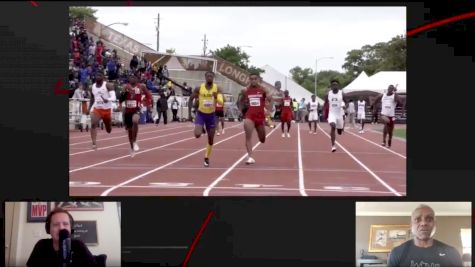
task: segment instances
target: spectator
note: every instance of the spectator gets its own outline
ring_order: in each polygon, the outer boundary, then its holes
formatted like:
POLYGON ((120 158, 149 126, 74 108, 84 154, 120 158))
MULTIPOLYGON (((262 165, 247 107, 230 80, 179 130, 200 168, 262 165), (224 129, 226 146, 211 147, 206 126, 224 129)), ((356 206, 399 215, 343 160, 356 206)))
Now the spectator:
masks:
POLYGON ((99 42, 96 42, 96 52, 95 50, 96 62, 100 65, 102 65, 102 62, 104 49, 103 45, 101 41, 97 41, 99 42))
POLYGON ((157 106, 158 118, 156 122, 157 126, 159 124, 162 114, 163 116, 164 123, 166 126, 167 122, 167 117, 168 103, 168 99, 170 96, 171 95, 166 96, 164 91, 162 89, 160 92, 159 98, 157 101, 157 106))
POLYGON ((117 64, 114 59, 110 58, 107 64, 108 77, 109 81, 112 81, 117 79, 117 64))
POLYGON ((307 112, 306 111, 306 107, 305 98, 302 98, 299 104, 298 113, 298 121, 301 122, 305 122, 305 117, 307 112))
POLYGON ((157 64, 153 64, 152 69, 151 73, 152 71, 152 76, 155 77, 156 77, 158 71, 158 67, 157 64))
POLYGON ((152 93, 156 93, 158 92, 158 88, 154 85, 154 79, 153 77, 150 79, 148 79, 146 85, 148 90, 152 92, 152 93))
POLYGON ((169 76, 169 72, 167 68, 167 65, 164 65, 162 72, 162 74, 163 76, 168 78, 169 76))
POLYGON ((133 73, 134 72, 137 70, 138 66, 139 63, 136 55, 134 55, 130 62, 130 69, 133 73))
POLYGON ((79 73, 79 80, 82 85, 87 86, 87 82, 90 75, 90 71, 85 66, 83 62, 80 70, 79 73))
POLYGON ((297 116, 298 114, 298 109, 299 105, 296 99, 294 98, 292 103, 293 111, 294 118, 297 123, 298 120, 297 116))
POLYGON ((174 97, 171 104, 172 111, 173 117, 173 121, 179 121, 177 117, 178 107, 179 109, 179 103, 176 98, 177 97, 174 97))

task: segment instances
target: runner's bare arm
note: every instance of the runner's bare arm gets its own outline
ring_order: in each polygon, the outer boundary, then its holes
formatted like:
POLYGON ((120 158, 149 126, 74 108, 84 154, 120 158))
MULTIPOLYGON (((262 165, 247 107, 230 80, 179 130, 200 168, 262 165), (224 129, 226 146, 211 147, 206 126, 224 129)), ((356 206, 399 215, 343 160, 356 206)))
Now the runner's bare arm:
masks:
POLYGON ((140 88, 141 88, 143 94, 145 94, 145 102, 148 109, 152 109, 153 107, 153 97, 151 93, 146 87, 144 84, 141 84, 140 88))
POLYGON ((191 108, 193 107, 193 100, 199 96, 199 89, 201 88, 197 87, 192 91, 192 95, 191 93, 188 104, 188 107, 191 108))
POLYGON ((101 94, 101 97, 105 103, 108 103, 110 101, 115 101, 117 100, 116 95, 113 84, 111 83, 106 82, 106 87, 108 91, 110 96, 109 98, 104 98, 101 94))
POLYGON ((91 93, 90 104, 89 103, 88 113, 85 115, 89 115, 95 101, 94 94, 91 93))
POLYGON ((372 105, 371 108, 372 106, 373 113, 377 108, 377 104, 378 106, 379 102, 381 102, 383 95, 384 94, 380 94, 375 100, 372 105))
POLYGON ((216 102, 220 104, 221 105, 225 104, 224 103, 223 94, 221 89, 218 85, 217 88, 217 92, 215 98, 216 102))

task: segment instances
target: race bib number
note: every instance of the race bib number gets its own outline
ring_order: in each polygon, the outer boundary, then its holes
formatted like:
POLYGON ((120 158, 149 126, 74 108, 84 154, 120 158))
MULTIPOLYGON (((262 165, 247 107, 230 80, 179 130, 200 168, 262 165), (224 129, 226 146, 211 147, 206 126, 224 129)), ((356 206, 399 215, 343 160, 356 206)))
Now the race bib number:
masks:
POLYGON ((284 102, 284 106, 288 106, 286 107, 290 106, 290 100, 285 100, 284 102))
POLYGON ((204 100, 203 102, 203 106, 209 108, 209 107, 213 107, 214 105, 214 100, 204 100))
POLYGON ((250 98, 250 106, 251 106, 255 107, 260 106, 260 98, 250 98))
POLYGON ((391 106, 385 106, 384 108, 387 110, 391 110, 391 106))
POLYGON ((310 106, 311 111, 312 110, 313 111, 317 109, 317 105, 313 104, 310 106))
POLYGON ((102 101, 96 101, 96 104, 98 105, 102 105, 105 103, 102 101))
POLYGON ((126 101, 126 107, 129 108, 136 108, 137 106, 137 101, 133 100, 130 100, 126 101))
POLYGON ((332 107, 338 107, 338 104, 334 103, 333 102, 332 107))

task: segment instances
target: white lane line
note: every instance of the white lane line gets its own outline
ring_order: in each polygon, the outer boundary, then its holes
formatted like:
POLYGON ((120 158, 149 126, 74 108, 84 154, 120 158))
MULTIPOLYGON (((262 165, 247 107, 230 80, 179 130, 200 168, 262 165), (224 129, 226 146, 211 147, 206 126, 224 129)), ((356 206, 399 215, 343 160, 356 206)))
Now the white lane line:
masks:
MULTIPOLYGON (((244 187, 214 187, 214 189, 235 190, 244 190, 267 191, 297 191, 297 188, 289 188, 277 187, 273 188, 259 187, 244 187)), ((306 191, 311 192, 325 192, 358 193, 366 193, 385 194, 389 194, 392 192, 384 191, 375 191, 353 190, 348 190, 348 188, 337 189, 306 189, 306 191)), ((120 188, 125 189, 130 188, 149 189, 160 189, 164 188, 163 186, 143 185, 127 185, 120 188)), ((176 187, 170 186, 165 189, 179 189, 184 191, 189 190, 193 190, 197 189, 201 190, 207 188, 204 186, 190 186, 186 187, 178 186, 176 187)), ((70 187, 79 188, 108 188, 113 185, 89 185, 91 186, 83 185, 75 185, 70 187)), ((403 192, 397 192, 401 194, 406 194, 403 192)))
MULTIPOLYGON (((194 152, 172 161, 166 164, 160 166, 156 168, 139 175, 112 187, 102 193, 101 196, 106 196, 111 192, 116 189, 133 182, 138 180, 148 175, 164 168, 175 163, 192 156, 205 150, 207 149, 205 147, 204 149, 200 149, 194 152)), ((242 134, 244 132, 240 132, 216 143, 213 145, 217 145, 235 137, 242 134)))
MULTIPOLYGON (((247 157, 247 152, 230 167, 222 174, 217 178, 204 190, 203 195, 204 196, 209 196, 209 193, 216 184, 217 184, 230 172, 246 157, 247 157)), ((278 127, 275 127, 273 130, 266 135, 266 138, 272 134, 278 127)), ((252 148, 253 152, 261 143, 259 142, 252 148)))
MULTIPOLYGON (((98 163, 75 169, 69 171, 69 173, 76 172, 82 170, 87 169, 101 165, 111 162, 121 159, 130 157, 130 155, 126 155, 124 156, 123 156, 104 161, 98 163)), ((155 150, 172 145, 182 142, 187 141, 192 139, 196 139, 195 137, 192 137, 188 138, 181 140, 157 147, 145 150, 135 153, 135 155, 137 155, 151 151, 155 150)), ((239 126, 237 125, 234 126, 226 128, 228 129, 239 126)))
MULTIPOLYGON (((145 132, 139 132, 141 135, 146 134, 155 133, 170 130, 182 128, 192 128, 188 126, 180 126, 182 127, 177 127, 165 129, 156 130, 152 131, 145 132)), ((102 139, 98 139, 95 141, 103 141, 116 139, 129 137, 128 136, 128 135, 121 135, 119 136, 102 139)), ((73 146, 81 144, 92 143, 92 141, 91 140, 87 140, 89 141, 85 141, 76 143, 69 144, 69 146, 73 146)))
POLYGON ((302 158, 301 140, 300 133, 300 124, 297 124, 298 128, 298 155, 299 173, 299 191, 302 196, 308 196, 305 191, 304 180, 304 176, 302 158))
MULTIPOLYGON (((336 144, 343 150, 356 162, 361 166, 368 172, 379 182, 385 187, 389 190, 395 195, 397 196, 401 196, 402 195, 395 190, 395 189, 390 186, 385 182, 383 180, 364 164, 360 161, 347 150, 346 149, 346 148, 342 146, 339 142, 335 141, 336 144)), ((321 128, 319 124, 318 125, 319 130, 323 132, 329 139, 330 137, 330 135, 329 135, 321 128)))
POLYGON ((403 155, 385 147, 370 140, 353 133, 349 131, 346 132, 349 133, 355 136, 372 144, 373 144, 378 147, 386 150, 404 159, 406 159, 406 156, 403 155))
MULTIPOLYGON (((169 134, 148 138, 138 140, 139 142, 146 141, 150 140, 157 139, 182 133, 190 132, 190 130, 184 130, 186 131, 177 132, 169 134)), ((120 146, 125 145, 130 145, 129 141, 125 143, 122 143, 114 145, 103 147, 99 147, 97 150, 98 151, 120 146)), ((90 149, 89 150, 73 153, 69 154, 69 156, 72 156, 86 153, 95 152, 96 150, 90 149)))

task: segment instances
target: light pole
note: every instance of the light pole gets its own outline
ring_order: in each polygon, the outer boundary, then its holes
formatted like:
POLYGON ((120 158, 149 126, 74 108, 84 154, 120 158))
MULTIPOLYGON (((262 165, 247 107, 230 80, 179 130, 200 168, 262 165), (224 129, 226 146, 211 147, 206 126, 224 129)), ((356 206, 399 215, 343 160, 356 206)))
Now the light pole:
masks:
MULTIPOLYGON (((114 23, 110 23, 112 24, 105 25, 105 27, 109 27, 116 24, 120 24, 124 26, 126 26, 129 24, 125 22, 116 22, 114 23)), ((102 39, 102 33, 103 31, 101 26, 101 30, 100 34, 99 39, 102 39)))
POLYGON ((324 57, 320 58, 317 58, 315 64, 316 64, 315 67, 315 88, 314 91, 315 89, 314 93, 316 97, 317 95, 317 64, 319 60, 326 59, 333 59, 333 57, 324 57))
POLYGON ((108 25, 106 25, 106 27, 110 27, 111 25, 120 24, 124 26, 127 26, 129 24, 126 22, 114 22, 116 23, 112 23, 108 25))

